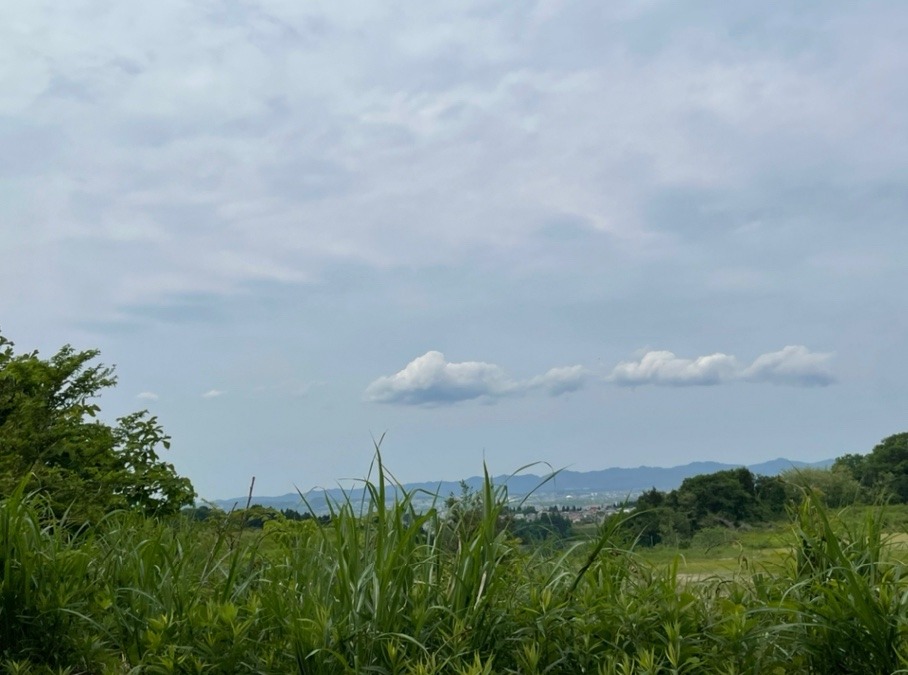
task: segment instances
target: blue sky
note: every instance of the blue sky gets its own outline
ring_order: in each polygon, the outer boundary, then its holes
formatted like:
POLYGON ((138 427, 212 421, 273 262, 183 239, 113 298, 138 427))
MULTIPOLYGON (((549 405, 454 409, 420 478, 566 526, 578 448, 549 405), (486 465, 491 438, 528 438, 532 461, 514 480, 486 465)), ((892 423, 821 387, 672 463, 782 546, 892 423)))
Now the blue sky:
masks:
POLYGON ((0 14, 0 329, 21 348, 96 347, 118 368, 119 386, 101 401, 108 416, 148 407, 174 438, 168 457, 208 499, 241 495, 254 474, 261 494, 278 494, 366 475, 373 439, 385 433, 384 458, 400 480, 456 479, 481 472, 483 459, 498 474, 537 460, 578 470, 710 460, 753 463, 780 455, 809 461, 868 450, 882 437, 907 429, 908 254, 908 5, 902 3, 614 2, 332 2, 164 0, 142 4, 88 1, 10 3, 0 14))

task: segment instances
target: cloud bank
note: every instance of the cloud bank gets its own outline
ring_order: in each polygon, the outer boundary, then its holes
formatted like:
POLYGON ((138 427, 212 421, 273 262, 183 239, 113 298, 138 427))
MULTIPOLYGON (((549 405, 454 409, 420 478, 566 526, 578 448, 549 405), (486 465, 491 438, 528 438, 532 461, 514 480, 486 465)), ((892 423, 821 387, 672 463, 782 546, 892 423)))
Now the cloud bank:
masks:
POLYGON ((742 366, 734 356, 720 353, 689 359, 679 357, 669 351, 649 351, 637 360, 621 362, 612 371, 607 380, 620 386, 660 385, 667 386, 701 386, 716 385, 734 381, 805 387, 818 386, 827 386, 836 382, 830 368, 831 353, 815 353, 800 344, 758 356, 750 366, 742 366))
MULTIPOLYGON (((437 406, 478 399, 490 400, 520 396, 535 391, 542 391, 551 396, 558 396, 581 389, 588 380, 588 370, 580 365, 553 368, 541 375, 524 380, 512 380, 500 366, 480 361, 448 362, 442 352, 430 351, 412 361, 396 373, 376 379, 365 389, 365 401, 384 404, 437 406)), ((648 351, 636 360, 620 362, 603 381, 623 387, 651 385, 680 387, 717 385, 739 381, 743 382, 806 387, 827 386, 836 382, 829 365, 833 354, 811 352, 806 346, 796 345, 760 355, 746 367, 733 355, 719 353, 693 358, 682 358, 669 351, 648 351)))
POLYGON ((301 284, 322 280, 339 265, 354 264, 385 271, 390 266, 466 265, 473 270, 478 249, 501 265, 520 267, 547 258, 571 271, 578 259, 535 235, 553 222, 577 221, 586 234, 641 262, 655 255, 683 255, 677 240, 696 239, 705 212, 719 215, 708 250, 722 246, 734 268, 720 271, 738 283, 770 276, 780 256, 758 255, 786 235, 786 256, 861 254, 899 260, 886 222, 903 222, 902 200, 873 199, 887 209, 880 218, 866 218, 863 194, 899 189, 893 178, 905 171, 906 124, 888 112, 905 108, 903 35, 907 12, 903 3, 880 3, 872 13, 843 3, 819 3, 811 11, 730 3, 709 12, 677 12, 671 3, 433 3, 415 8, 406 3, 299 3, 251 0, 215 11, 206 3, 166 0, 143 7, 140 19, 114 2, 87 12, 50 3, 16 3, 0 26, 0 57, 7 66, 0 100, 1 174, 15 179, 15 190, 0 205, 0 282, 31 292, 0 294, 3 315, 46 304, 46 313, 127 321, 142 306, 170 307, 188 293, 226 297, 255 283, 301 284), (842 180, 858 187, 858 216, 839 210, 828 220, 815 204, 842 197, 842 180), (761 246, 741 247, 730 228, 760 221, 752 236, 761 246), (847 245, 857 228, 862 251, 847 245), (54 261, 52 274, 35 260, 54 261))
POLYGON ((494 364, 474 361, 455 363, 448 362, 440 351, 430 351, 410 362, 405 368, 392 375, 380 377, 369 385, 365 393, 366 400, 378 403, 412 405, 441 405, 476 399, 491 400, 506 397, 522 395, 534 390, 543 390, 554 397, 582 388, 586 374, 581 366, 553 368, 544 374, 524 381, 513 380, 508 377, 502 368, 494 364))

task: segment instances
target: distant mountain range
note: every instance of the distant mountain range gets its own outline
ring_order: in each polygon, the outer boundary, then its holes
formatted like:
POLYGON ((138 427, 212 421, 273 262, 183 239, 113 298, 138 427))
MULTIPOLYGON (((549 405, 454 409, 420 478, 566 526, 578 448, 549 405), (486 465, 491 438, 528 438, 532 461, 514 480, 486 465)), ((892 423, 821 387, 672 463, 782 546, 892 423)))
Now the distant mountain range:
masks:
MULTIPOLYGON (((584 472, 564 470, 551 478, 534 474, 502 475, 493 477, 494 485, 506 484, 510 497, 532 493, 539 496, 566 496, 576 493, 588 495, 595 493, 630 496, 652 488, 667 491, 677 488, 685 478, 696 475, 713 473, 724 470, 739 468, 742 464, 728 464, 717 462, 695 462, 668 468, 659 467, 615 468, 584 472)), ((279 509, 312 510, 317 513, 326 512, 328 501, 339 502, 348 497, 356 503, 363 497, 362 489, 343 490, 335 488, 326 490, 314 490, 305 495, 310 507, 304 505, 298 493, 291 493, 274 497, 253 495, 252 503, 279 509)), ((746 466, 755 474, 772 476, 793 468, 824 468, 830 466, 834 460, 809 463, 779 458, 774 460, 746 466)), ((409 492, 417 490, 444 497, 461 492, 460 481, 406 483, 402 487, 409 492)), ((212 503, 226 510, 244 507, 247 497, 243 496, 230 499, 216 500, 212 503)), ((463 481, 472 489, 481 488, 483 477, 475 476, 463 481)))

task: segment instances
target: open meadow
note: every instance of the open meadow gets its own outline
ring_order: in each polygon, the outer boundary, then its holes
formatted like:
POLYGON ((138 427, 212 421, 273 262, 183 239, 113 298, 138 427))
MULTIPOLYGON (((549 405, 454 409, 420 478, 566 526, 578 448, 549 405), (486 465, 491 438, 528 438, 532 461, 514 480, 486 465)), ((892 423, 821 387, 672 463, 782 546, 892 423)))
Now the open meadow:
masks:
MULTIPOLYGON (((688 544, 682 546, 664 545, 648 548, 636 547, 635 552, 648 563, 657 567, 675 565, 680 579, 708 579, 712 577, 731 577, 748 574, 754 571, 771 571, 774 567, 786 565, 798 543, 797 530, 788 522, 781 522, 737 530, 714 528, 701 532, 688 544)), ((879 518, 889 559, 908 563, 908 504, 889 504, 884 507, 858 505, 842 509, 831 510, 830 517, 840 525, 852 530, 859 529, 868 518, 879 518)), ((594 536, 595 528, 576 528, 580 536, 594 536)))

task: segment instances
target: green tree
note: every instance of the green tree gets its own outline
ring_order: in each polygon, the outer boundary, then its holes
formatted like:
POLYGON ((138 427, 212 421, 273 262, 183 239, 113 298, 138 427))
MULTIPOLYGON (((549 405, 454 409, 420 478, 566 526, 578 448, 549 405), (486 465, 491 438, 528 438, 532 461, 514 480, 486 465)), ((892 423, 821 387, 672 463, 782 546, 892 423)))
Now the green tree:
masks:
POLYGON ((642 493, 638 498, 636 502, 636 508, 641 510, 662 507, 666 499, 666 494, 653 487, 649 490, 642 493))
POLYGON ((837 463, 831 468, 804 467, 791 469, 783 473, 781 477, 789 487, 789 498, 799 502, 803 496, 805 488, 809 488, 820 497, 827 506, 834 508, 844 507, 865 501, 865 490, 849 470, 837 463))
POLYGON ((908 501, 908 433, 900 433, 885 438, 871 451, 866 460, 864 483, 883 488, 896 500, 903 503, 908 501))
POLYGON ((536 543, 548 540, 564 540, 572 535, 572 523, 568 518, 557 512, 547 512, 540 513, 535 520, 509 520, 509 529, 510 533, 526 544, 536 543))
POLYGON ((887 437, 875 446, 870 453, 864 456, 853 454, 846 454, 836 460, 832 469, 848 472, 862 485, 873 493, 882 493, 899 502, 908 502, 908 431, 887 437))
POLYGON ((848 453, 835 459, 832 469, 839 471, 845 472, 851 475, 855 480, 860 481, 864 474, 866 463, 866 456, 855 453, 848 453))
POLYGON ((709 474, 702 474, 686 478, 678 489, 669 495, 670 499, 677 504, 677 508, 688 516, 696 529, 707 524, 707 520, 720 519, 736 524, 759 516, 757 505, 755 476, 747 469, 743 467, 709 474))
POLYGON ((633 542, 640 546, 649 547, 664 543, 675 546, 683 545, 690 539, 693 529, 690 519, 683 513, 670 506, 662 506, 642 508, 639 501, 632 518, 623 518, 619 515, 611 516, 620 520, 621 524, 617 531, 622 533, 627 543, 633 542))
POLYGON ((100 353, 96 350, 77 351, 67 344, 49 359, 42 359, 36 351, 16 355, 12 342, 0 334, 0 496, 8 495, 21 481, 26 481, 28 489, 43 492, 59 514, 66 512, 75 520, 93 520, 113 509, 134 509, 149 514, 171 514, 194 501, 195 493, 189 480, 178 475, 173 466, 159 459, 158 447, 169 448, 170 440, 154 417, 143 411, 120 417, 112 427, 97 418, 100 408, 94 401, 102 391, 117 384, 113 368, 94 362, 100 353))
POLYGON ((771 476, 757 475, 754 480, 754 493, 757 503, 755 510, 761 520, 775 520, 785 515, 789 497, 786 483, 781 476, 771 476))
POLYGON ((262 529, 267 522, 274 521, 283 521, 288 519, 279 511, 273 507, 269 507, 258 504, 253 504, 247 509, 235 511, 230 514, 230 519, 235 522, 240 523, 247 527, 255 529, 262 529))

